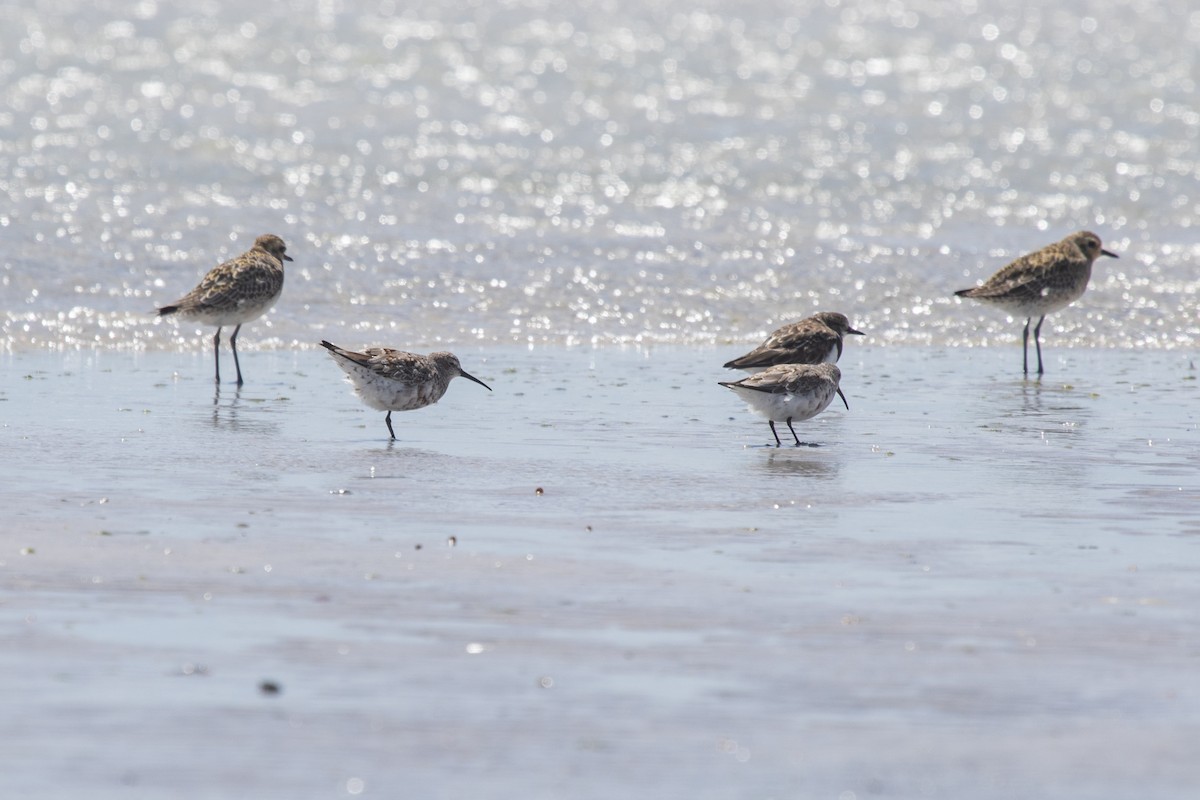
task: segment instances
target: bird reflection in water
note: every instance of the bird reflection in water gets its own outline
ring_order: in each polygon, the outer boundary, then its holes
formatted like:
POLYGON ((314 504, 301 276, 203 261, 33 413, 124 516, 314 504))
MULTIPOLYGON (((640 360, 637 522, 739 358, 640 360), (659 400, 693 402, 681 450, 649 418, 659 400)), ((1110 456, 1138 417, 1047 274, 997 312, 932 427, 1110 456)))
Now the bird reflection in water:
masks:
POLYGON ((273 398, 271 402, 266 402, 267 398, 252 391, 243 399, 241 387, 223 393, 218 386, 215 391, 210 424, 214 429, 239 432, 245 434, 273 436, 278 434, 281 429, 280 417, 276 413, 281 402, 287 402, 284 398, 273 398))
POLYGON ((813 457, 809 455, 809 448, 804 448, 789 450, 780 450, 772 447, 767 450, 765 459, 759 462, 759 469, 770 474, 826 479, 836 478, 841 469, 841 461, 836 458, 813 457))
POLYGON ((1041 376, 1039 375, 1036 380, 1032 381, 1026 379, 1021 382, 1021 395, 1024 414, 1040 414, 1043 410, 1043 405, 1041 376))
POLYGON ((237 385, 231 396, 227 395, 228 401, 224 407, 221 402, 221 388, 219 382, 215 387, 212 414, 212 423, 215 428, 226 427, 236 430, 239 421, 238 416, 241 391, 241 385, 237 385))
POLYGON ((1057 420, 1063 420, 1090 416, 1089 397, 1090 391, 1059 383, 1048 384, 1031 380, 1021 382, 1019 391, 1010 401, 1008 411, 1002 412, 1002 416, 1023 419, 1044 424, 1044 418, 1048 417, 1057 420))

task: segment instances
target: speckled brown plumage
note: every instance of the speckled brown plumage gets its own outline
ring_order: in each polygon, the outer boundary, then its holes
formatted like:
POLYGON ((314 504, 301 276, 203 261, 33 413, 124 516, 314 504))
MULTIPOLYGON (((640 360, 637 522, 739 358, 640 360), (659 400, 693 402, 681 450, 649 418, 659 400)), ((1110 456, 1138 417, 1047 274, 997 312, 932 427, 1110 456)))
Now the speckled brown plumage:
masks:
POLYGON ((845 315, 837 312, 821 312, 810 317, 780 327, 770 334, 766 340, 751 352, 724 364, 725 368, 753 371, 781 364, 815 364, 825 362, 834 363, 839 360, 843 350, 843 339, 846 334, 862 335, 862 332, 854 329, 845 315))

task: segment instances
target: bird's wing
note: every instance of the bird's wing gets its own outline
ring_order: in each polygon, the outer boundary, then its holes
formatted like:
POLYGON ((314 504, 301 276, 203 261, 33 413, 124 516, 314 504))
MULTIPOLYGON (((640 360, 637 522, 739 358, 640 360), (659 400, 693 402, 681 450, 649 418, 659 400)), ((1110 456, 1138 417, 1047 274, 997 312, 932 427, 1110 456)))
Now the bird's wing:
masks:
POLYGON ((410 383, 421 383, 434 379, 437 375, 437 367, 426 357, 413 353, 387 348, 369 348, 364 352, 370 359, 369 367, 378 374, 389 379, 410 383))

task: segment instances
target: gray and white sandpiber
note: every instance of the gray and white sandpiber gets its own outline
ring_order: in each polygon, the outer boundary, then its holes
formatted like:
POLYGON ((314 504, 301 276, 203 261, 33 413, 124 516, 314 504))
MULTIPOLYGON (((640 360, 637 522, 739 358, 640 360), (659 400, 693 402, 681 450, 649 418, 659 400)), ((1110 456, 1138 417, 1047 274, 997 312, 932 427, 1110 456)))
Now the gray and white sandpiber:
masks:
POLYGON ((320 345, 325 347, 353 384, 355 391, 366 405, 374 409, 388 412, 385 420, 392 440, 396 439, 391 420, 391 411, 406 411, 418 409, 434 404, 444 395, 451 380, 457 377, 463 377, 491 390, 487 384, 462 370, 459 360, 453 353, 439 352, 423 355, 388 348, 372 347, 360 352, 351 351, 321 340, 320 345))
POLYGON ((812 418, 827 408, 835 395, 840 396, 848 411, 848 403, 839 386, 841 373, 836 365, 827 363, 812 365, 789 364, 773 366, 735 382, 718 382, 723 386, 735 391, 751 409, 767 418, 777 446, 781 446, 781 441, 775 427, 777 420, 786 422, 798 447, 801 443, 792 425, 793 421, 802 421, 812 418))

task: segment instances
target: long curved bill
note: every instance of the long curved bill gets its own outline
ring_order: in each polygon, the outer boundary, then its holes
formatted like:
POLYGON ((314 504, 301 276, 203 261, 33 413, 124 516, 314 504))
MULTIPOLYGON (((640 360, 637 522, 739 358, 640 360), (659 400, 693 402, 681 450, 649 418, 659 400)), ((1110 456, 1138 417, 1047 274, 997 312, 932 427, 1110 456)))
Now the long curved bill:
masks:
POLYGON ((845 396, 839 386, 836 393, 841 397, 847 410, 849 410, 848 403, 845 396))
POLYGON ((460 370, 460 376, 472 381, 482 386, 490 391, 492 391, 490 387, 485 383, 477 378, 469 374, 464 371, 460 370))

